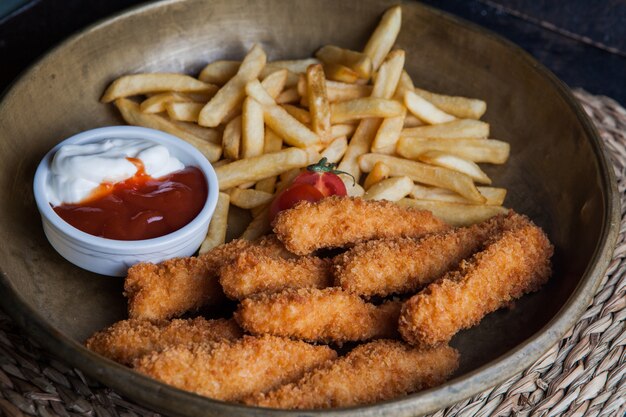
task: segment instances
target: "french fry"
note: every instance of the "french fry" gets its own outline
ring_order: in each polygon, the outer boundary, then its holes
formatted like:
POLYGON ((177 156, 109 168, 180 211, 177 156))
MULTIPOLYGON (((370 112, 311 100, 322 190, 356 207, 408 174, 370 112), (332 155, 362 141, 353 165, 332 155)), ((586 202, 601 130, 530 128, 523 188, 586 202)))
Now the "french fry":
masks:
POLYGON ((430 151, 438 151, 454 155, 478 163, 486 163, 501 164, 505 163, 509 156, 510 152, 510 145, 502 141, 491 139, 426 139, 410 137, 401 137, 396 147, 396 152, 403 157, 410 159, 416 159, 420 155, 430 151))
POLYGON ((410 76, 406 71, 407 70, 402 70, 393 98, 398 101, 403 102, 405 93, 408 91, 414 91, 415 88, 412 80, 410 76))
POLYGON ((373 71, 377 71, 394 44, 400 30, 401 22, 401 6, 396 6, 387 10, 384 14, 379 24, 368 41, 364 49, 364 53, 369 56, 372 62, 372 67, 373 71))
POLYGON ((204 106, 204 103, 188 102, 168 102, 165 106, 168 116, 171 118, 169 119, 187 122, 197 122, 200 112, 204 106))
POLYGON ((272 201, 274 197, 273 193, 266 192, 253 189, 243 189, 235 187, 229 191, 230 199, 230 203, 235 206, 245 209, 250 209, 268 204, 272 201))
POLYGON ((196 135, 192 132, 183 128, 178 124, 158 114, 147 114, 141 113, 138 104, 128 99, 120 98, 114 101, 123 118, 128 124, 156 129, 169 133, 182 139, 194 146, 211 162, 219 160, 222 150, 221 146, 212 143, 196 135))
POLYGON ((334 63, 324 63, 323 68, 325 73, 325 77, 330 80, 347 83, 355 83, 359 78, 359 77, 357 72, 343 65, 334 63))
POLYGON ((382 162, 390 168, 390 176, 407 176, 416 182, 435 186, 451 190, 456 192, 473 202, 480 203, 484 203, 486 199, 479 193, 471 178, 469 176, 444 168, 429 165, 418 162, 387 155, 370 153, 360 156, 358 160, 360 169, 364 172, 370 172, 377 162, 382 162))
POLYGON ((403 113, 398 116, 384 119, 381 124, 372 143, 371 151, 374 153, 378 153, 391 154, 395 153, 396 144, 400 137, 400 135, 404 125, 404 119, 406 115, 406 109, 403 109, 403 113))
POLYGON ((263 209, 258 211, 251 222, 246 229, 242 235, 241 238, 252 241, 264 235, 268 234, 271 230, 269 219, 269 206, 265 206, 263 209))
POLYGON ((342 160, 337 169, 348 173, 355 178, 360 178, 361 173, 361 169, 359 165, 358 158, 369 151, 371 147, 371 144, 381 123, 381 119, 375 118, 369 118, 361 121, 355 131, 342 160))
MULTIPOLYGON (((282 148, 283 140, 273 131, 270 128, 266 127, 265 135, 264 154, 266 154, 280 151, 282 148)), ((254 188, 259 191, 264 191, 270 193, 274 193, 277 177, 272 175, 271 177, 265 178, 257 182, 254 188)))
POLYGON ((241 150, 242 158, 249 158, 263 154, 264 144, 264 133, 265 133, 263 117, 263 108, 257 101, 250 97, 246 97, 243 106, 241 126, 242 135, 241 136, 241 150))
POLYGON ((289 104, 281 105, 287 112, 301 123, 307 125, 311 125, 311 115, 308 110, 289 104))
POLYGON ((491 184, 491 180, 484 171, 481 170, 479 166, 475 163, 456 156, 437 151, 430 151, 418 156, 419 160, 426 163, 454 170, 455 171, 463 173, 471 177, 475 182, 483 184, 491 184))
POLYGON ((389 52, 384 62, 381 64, 376 77, 371 95, 380 98, 391 99, 394 94, 401 76, 405 60, 405 52, 402 50, 396 50, 389 52))
POLYGON ((266 55, 259 45, 255 45, 246 56, 239 68, 236 75, 227 82, 204 107, 200 113, 198 123, 202 126, 214 127, 220 124, 228 113, 243 101, 245 94, 245 86, 249 80, 256 79, 265 65, 266 61, 266 55))
POLYGON ((246 86, 246 93, 263 105, 264 121, 271 128, 288 144, 294 146, 304 148, 320 144, 320 138, 313 132, 288 113, 285 109, 277 105, 272 97, 269 96, 258 80, 252 80, 246 86))
MULTIPOLYGON (((404 123, 403 128, 411 128, 426 125, 420 119, 415 116, 411 114, 406 114, 405 118, 404 119, 404 123)), ((433 127, 438 126, 442 126, 440 125, 428 125, 433 127)))
POLYGON ((433 93, 429 91, 417 88, 415 88, 414 92, 447 113, 459 118, 478 119, 486 112, 486 103, 482 100, 456 96, 450 96, 433 93))
POLYGON ((439 139, 451 139, 474 138, 487 138, 490 132, 490 128, 489 124, 481 121, 468 119, 458 119, 453 121, 436 125, 428 125, 404 129, 400 135, 404 137, 413 137, 439 139))
POLYGON ((307 166, 314 157, 311 153, 305 150, 291 147, 276 152, 234 161, 229 164, 221 166, 215 169, 219 182, 220 190, 226 190, 233 187, 250 182, 255 182, 268 177, 277 175, 289 169, 307 166))
POLYGON ((218 195, 217 205, 216 206, 210 222, 208 232, 199 250, 199 254, 203 254, 220 245, 226 242, 225 241, 227 226, 227 221, 229 209, 229 202, 230 198, 228 194, 220 192, 218 195))
POLYGON ((221 160, 212 163, 212 165, 214 168, 228 164, 232 162, 232 160, 228 159, 219 159, 221 160))
POLYGON ((348 141, 346 136, 339 136, 341 137, 334 138, 326 148, 321 152, 320 156, 325 158, 331 163, 338 163, 346 152, 348 145, 348 141))
POLYGON ((409 195, 413 188, 413 182, 407 175, 402 177, 394 177, 383 180, 375 184, 365 192, 363 199, 368 200, 380 200, 397 201, 409 195))
POLYGON ((403 105, 393 100, 369 97, 371 98, 363 98, 340 102, 331 104, 331 123, 342 123, 353 120, 376 117, 383 118, 399 116, 403 111, 403 105))
POLYGON ((162 93, 156 94, 142 101, 140 105, 140 109, 142 113, 158 113, 166 111, 166 104, 172 102, 193 102, 192 98, 187 95, 179 93, 171 92, 162 93))
POLYGON ((277 187, 277 192, 279 192, 283 190, 288 186, 291 184, 291 183, 300 172, 300 168, 293 168, 281 173, 280 176, 280 183, 277 187))
POLYGON ((120 77, 111 83, 102 96, 101 102, 108 103, 120 98, 137 95, 170 91, 183 92, 212 92, 217 90, 217 86, 203 82, 187 75, 172 73, 145 73, 143 74, 133 74, 120 77))
MULTIPOLYGON (((452 191, 435 187, 426 186, 418 184, 414 184, 414 187, 410 194, 412 198, 420 200, 428 200, 464 204, 475 204, 452 191)), ((484 204, 489 205, 496 205, 498 206, 503 204, 507 193, 507 190, 503 188, 478 186, 477 188, 480 193, 484 196, 486 200, 484 204)))
POLYGON ((344 183, 347 192, 347 196, 352 197, 361 197, 366 193, 362 186, 355 182, 353 178, 347 175, 343 174, 339 174, 339 178, 340 177, 344 183))
POLYGON ((276 98, 276 103, 281 104, 291 103, 295 103, 299 102, 301 97, 300 96, 298 92, 296 87, 292 87, 281 92, 276 98))
MULTIPOLYGON (((370 85, 353 84, 328 80, 326 80, 326 89, 329 102, 337 102, 350 100, 370 96, 372 91, 372 86, 370 85)), ((297 86, 299 94, 301 95, 303 99, 307 99, 306 77, 301 76, 297 86)))
POLYGON ((404 98, 404 103, 410 112, 420 119, 430 124, 436 124, 449 122, 456 119, 455 117, 442 111, 431 103, 415 93, 411 91, 406 91, 404 98))
POLYGON ((370 79, 372 68, 372 63, 370 57, 363 53, 346 49, 331 45, 326 45, 318 50, 315 55, 321 61, 326 64, 330 63, 339 64, 347 67, 356 72, 359 78, 366 79, 370 79))
POLYGON ((417 200, 409 198, 405 198, 396 202, 400 205, 406 207, 411 207, 423 210, 429 210, 437 217, 449 224, 456 227, 472 225, 486 220, 496 215, 508 213, 508 209, 500 206, 488 205, 477 205, 461 204, 435 201, 417 200))
POLYGON ((223 60, 218 60, 206 65, 200 73, 198 79, 204 82, 219 85, 224 85, 229 80, 235 76, 241 64, 241 61, 223 60))
POLYGON ((319 64, 309 66, 306 73, 307 87, 307 91, 312 130, 318 135, 322 143, 328 143, 331 139, 331 121, 330 106, 326 91, 326 82, 322 66, 319 64))
POLYGON ((237 116, 237 117, 228 122, 224 130, 223 137, 223 149, 224 157, 233 160, 239 159, 240 148, 241 144, 242 128, 242 116, 237 116))
POLYGON ((336 124, 331 126, 331 136, 332 138, 336 138, 342 136, 351 137, 352 135, 355 131, 357 127, 357 125, 351 124, 336 124))
POLYGON ((267 64, 267 69, 271 71, 275 71, 278 69, 286 69, 294 74, 305 73, 307 68, 311 65, 318 64, 321 62, 314 58, 304 58, 306 59, 288 60, 284 60, 272 61, 267 64))
POLYGON ((274 71, 262 80, 261 84, 266 91, 271 97, 276 99, 284 89, 287 79, 288 74, 288 70, 284 69, 274 71))
POLYGON ((170 120, 171 124, 180 130, 190 133, 198 138, 211 143, 221 146, 222 140, 222 134, 219 129, 209 128, 199 126, 195 123, 184 122, 180 121, 170 120))
POLYGON ((363 186, 365 190, 369 190, 373 185, 389 177, 390 173, 390 168, 382 162, 378 162, 374 164, 372 169, 368 174, 365 179, 363 186))

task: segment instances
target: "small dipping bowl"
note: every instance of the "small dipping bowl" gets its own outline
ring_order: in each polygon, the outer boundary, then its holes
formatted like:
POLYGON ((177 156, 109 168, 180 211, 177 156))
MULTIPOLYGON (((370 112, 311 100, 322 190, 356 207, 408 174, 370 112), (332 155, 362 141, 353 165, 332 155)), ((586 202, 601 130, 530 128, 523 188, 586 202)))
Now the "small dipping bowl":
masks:
POLYGON ((75 135, 61 142, 47 153, 37 168, 34 179, 34 194, 37 206, 42 218, 44 232, 49 242, 59 254, 72 263, 84 269, 101 274, 113 276, 125 276, 129 267, 139 262, 151 262, 156 263, 174 257, 190 256, 198 249, 205 237, 217 203, 219 188, 217 177, 213 168, 204 155, 191 145, 172 135, 152 129, 129 126, 113 126, 89 130, 75 135), (165 146, 173 156, 179 159, 186 166, 196 166, 204 175, 208 188, 207 200, 200 212, 190 223, 171 233, 155 238, 131 241, 110 239, 96 236, 86 233, 74 227, 61 218, 53 209, 47 194, 46 185, 55 153, 64 145, 73 144, 85 144, 114 138, 127 139, 141 139, 165 146))

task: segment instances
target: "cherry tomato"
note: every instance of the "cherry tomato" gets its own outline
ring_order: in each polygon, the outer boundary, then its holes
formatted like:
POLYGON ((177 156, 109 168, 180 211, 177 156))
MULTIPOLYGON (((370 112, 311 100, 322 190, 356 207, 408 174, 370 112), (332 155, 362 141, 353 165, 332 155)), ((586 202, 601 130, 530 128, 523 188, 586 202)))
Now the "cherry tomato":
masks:
POLYGON ((302 184, 293 184, 282 192, 275 198, 270 206, 269 213, 270 221, 273 221, 277 214, 279 212, 290 208, 300 201, 304 200, 314 202, 324 198, 324 195, 315 187, 313 185, 300 183, 302 184))
POLYGON ((294 179, 293 184, 310 184, 320 191, 323 195, 325 197, 333 195, 346 196, 347 192, 345 185, 341 178, 337 175, 331 172, 320 172, 307 170, 301 173, 294 179))

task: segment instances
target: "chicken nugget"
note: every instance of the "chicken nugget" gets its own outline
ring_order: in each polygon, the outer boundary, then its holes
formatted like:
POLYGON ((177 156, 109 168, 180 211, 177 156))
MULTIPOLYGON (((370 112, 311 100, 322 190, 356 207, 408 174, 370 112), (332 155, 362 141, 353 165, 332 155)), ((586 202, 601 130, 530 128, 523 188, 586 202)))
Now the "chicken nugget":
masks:
POLYGON ((345 356, 337 359, 325 366, 317 368, 307 373, 298 381, 284 385, 265 394, 261 393, 243 399, 246 404, 271 408, 304 409, 343 407, 367 404, 392 399, 441 384, 451 375, 458 366, 459 353, 454 349, 444 345, 429 349, 419 349, 398 341, 378 340, 357 347, 345 356))
POLYGON ((253 393, 268 391, 278 386, 298 379, 308 371, 336 357, 336 351, 326 346, 317 346, 302 342, 270 336, 255 337, 246 336, 236 341, 226 341, 190 346, 178 346, 167 348, 161 352, 147 355, 135 361, 134 367, 137 371, 178 388, 216 399, 228 401, 236 401, 253 393))
POLYGON ((407 301, 403 306, 399 326, 403 339, 412 344, 430 346, 449 341, 460 330, 477 325, 485 315, 509 304, 511 300, 518 298, 526 293, 538 290, 548 279, 551 273, 550 259, 553 253, 553 247, 544 232, 525 217, 519 216, 520 221, 518 226, 497 236, 487 245, 485 250, 476 254, 468 261, 463 261, 458 270, 450 272, 407 301))
POLYGON ((128 299, 129 318, 151 320, 156 321, 179 316, 188 311, 195 311, 205 305, 218 303, 225 298, 218 280, 219 269, 225 264, 230 262, 243 250, 253 245, 264 248, 267 252, 276 256, 294 256, 287 252, 275 236, 271 236, 254 243, 239 239, 219 246, 208 252, 197 257, 180 258, 170 259, 158 264, 146 263, 139 263, 130 268, 124 284, 124 294, 128 299))
POLYGON ((336 287, 322 289, 309 289, 287 290, 269 295, 263 294, 243 300, 234 315, 238 323, 247 331, 254 334, 268 334, 305 340, 313 342, 330 342, 339 343, 397 336, 397 322, 401 305, 401 301, 389 301, 379 306, 366 302, 356 295, 347 293, 336 287))
POLYGON ((291 288, 324 288, 332 285, 331 260, 309 256, 290 259, 269 256, 257 248, 251 248, 239 254, 233 262, 224 266, 220 271, 220 282, 226 295, 231 298, 240 300, 255 294, 277 292, 291 288))
POLYGON ((194 344, 225 339, 232 340, 242 337, 242 331, 233 319, 221 319, 209 320, 199 317, 192 319, 177 319, 155 323, 145 320, 128 319, 117 322, 106 329, 91 336, 85 343, 87 348, 103 356, 125 365, 131 365, 134 359, 154 351, 158 352, 170 346, 194 344))
POLYGON ((370 201, 357 198, 331 196, 315 202, 301 201, 292 208, 279 213, 273 223, 273 229, 288 250, 299 255, 305 255, 321 248, 341 247, 367 240, 396 237, 419 237, 430 233, 443 231, 449 228, 447 224, 435 217, 428 211, 402 207, 387 201, 370 201))
POLYGON ((428 235, 419 239, 409 238, 396 238, 376 240, 361 243, 344 253, 335 257, 333 269, 336 285, 347 291, 364 296, 386 296, 390 294, 414 293, 420 288, 434 281, 459 264, 463 260, 483 248, 488 239, 506 227, 510 227, 521 216, 511 214, 494 217, 484 222, 467 227, 459 228, 436 234, 428 235))

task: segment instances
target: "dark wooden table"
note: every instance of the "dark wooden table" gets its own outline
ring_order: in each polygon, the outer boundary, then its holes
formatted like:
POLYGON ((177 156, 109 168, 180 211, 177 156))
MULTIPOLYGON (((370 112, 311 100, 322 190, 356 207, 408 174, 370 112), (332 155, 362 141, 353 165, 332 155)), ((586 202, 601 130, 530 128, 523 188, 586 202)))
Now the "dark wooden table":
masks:
MULTIPOLYGON (((492 30, 520 45, 553 71, 571 87, 582 87, 593 93, 609 96, 626 105, 626 0, 571 0, 567 1, 527 0, 422 0, 427 4, 454 14, 492 30)), ((144 2, 144 0, 35 0, 9 18, 0 19, 0 92, 6 87, 30 64, 49 49, 76 31, 95 21, 127 8, 144 2)))

